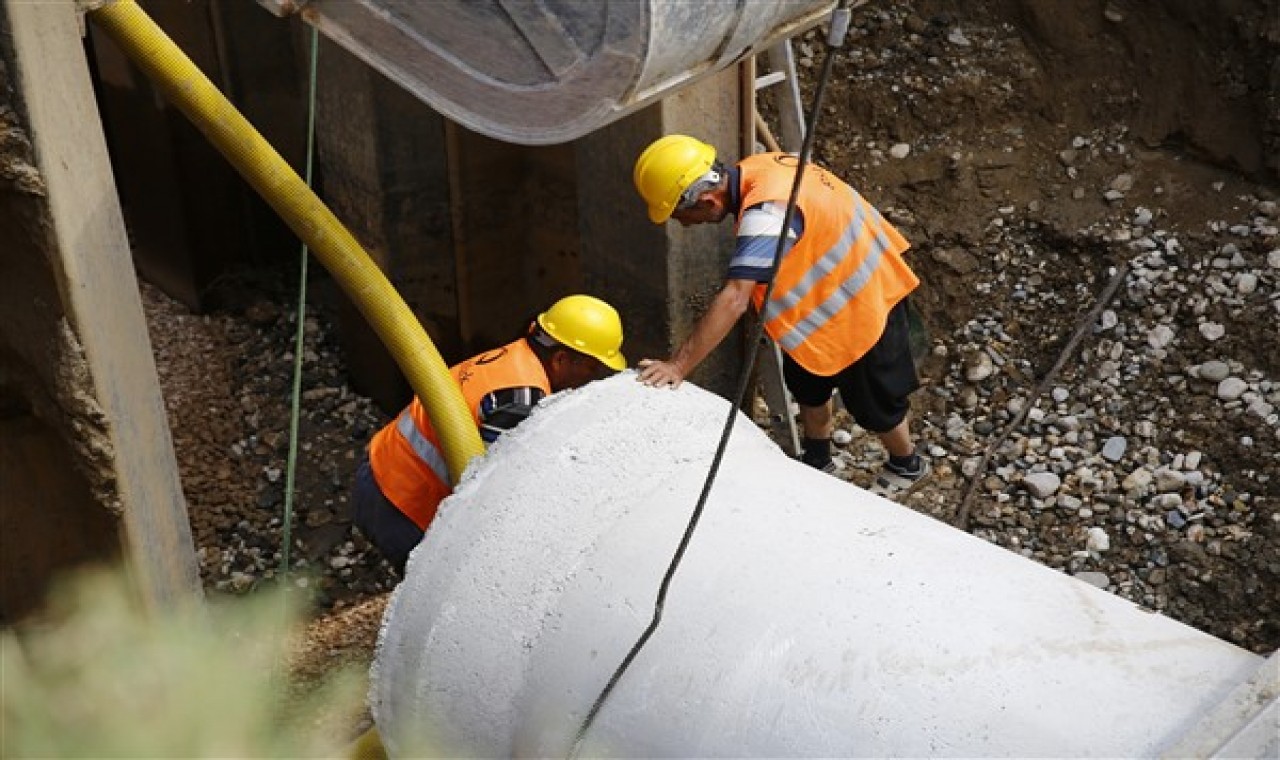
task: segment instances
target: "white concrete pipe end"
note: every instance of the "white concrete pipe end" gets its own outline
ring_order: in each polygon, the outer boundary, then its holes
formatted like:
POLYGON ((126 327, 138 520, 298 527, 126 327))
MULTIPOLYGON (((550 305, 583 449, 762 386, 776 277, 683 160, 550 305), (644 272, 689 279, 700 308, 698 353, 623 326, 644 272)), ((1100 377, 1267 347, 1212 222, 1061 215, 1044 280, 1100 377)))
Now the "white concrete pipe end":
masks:
MULTIPOLYGON (((1073 756, 1155 755, 1260 666, 1260 657, 790 460, 741 414, 699 528, 674 580, 662 624, 615 689, 585 740, 583 756, 1073 756)), ((414 555, 385 617, 370 694, 375 720, 392 755, 422 752, 415 740, 442 754, 469 756, 566 756, 584 715, 651 617, 657 588, 701 490, 729 403, 687 383, 677 391, 649 389, 628 373, 551 398, 469 470, 414 555)))

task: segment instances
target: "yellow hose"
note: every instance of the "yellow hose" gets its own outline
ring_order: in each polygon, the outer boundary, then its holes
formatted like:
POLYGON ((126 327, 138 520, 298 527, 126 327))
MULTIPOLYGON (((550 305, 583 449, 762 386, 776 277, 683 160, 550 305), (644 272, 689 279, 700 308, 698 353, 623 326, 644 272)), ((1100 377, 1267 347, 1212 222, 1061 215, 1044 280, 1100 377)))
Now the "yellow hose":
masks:
POLYGON ((134 0, 116 0, 89 12, 90 18, 112 37, 122 50, 202 132, 307 245, 345 291, 393 355, 438 430, 451 476, 456 483, 469 461, 485 449, 458 385, 418 320, 367 253, 311 189, 134 0))

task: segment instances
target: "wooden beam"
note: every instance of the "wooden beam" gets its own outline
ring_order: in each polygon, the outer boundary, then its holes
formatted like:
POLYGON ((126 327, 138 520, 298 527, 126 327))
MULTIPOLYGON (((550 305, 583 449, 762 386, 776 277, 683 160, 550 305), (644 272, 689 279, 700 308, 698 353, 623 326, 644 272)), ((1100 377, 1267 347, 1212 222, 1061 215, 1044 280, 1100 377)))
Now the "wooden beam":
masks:
POLYGON ((73 3, 33 3, 22 0, 5 0, 3 8, 14 104, 32 146, 33 169, 44 189, 43 196, 23 199, 34 226, 19 231, 19 241, 0 247, 6 270, 30 273, 29 282, 4 282, 0 301, 19 300, 24 308, 2 321, 5 347, 21 357, 47 385, 52 403, 45 422, 59 430, 90 480, 100 507, 119 516, 127 562, 145 597, 159 606, 201 593, 188 518, 129 249, 73 3), (43 345, 33 345, 29 333, 55 336, 43 345))

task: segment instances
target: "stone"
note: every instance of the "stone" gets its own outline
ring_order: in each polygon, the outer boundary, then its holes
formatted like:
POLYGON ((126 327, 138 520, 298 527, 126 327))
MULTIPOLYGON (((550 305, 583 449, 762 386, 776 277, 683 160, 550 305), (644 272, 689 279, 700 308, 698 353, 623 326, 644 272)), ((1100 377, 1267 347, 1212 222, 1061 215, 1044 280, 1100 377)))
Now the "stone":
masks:
POLYGON ((990 377, 995 371, 994 363, 988 354, 983 351, 976 351, 967 355, 964 361, 966 380, 971 383, 977 383, 990 377))
POLYGON ((1219 323, 1208 321, 1210 322, 1202 322, 1199 326, 1199 331, 1204 338, 1212 342, 1222 338, 1225 334, 1225 327, 1219 323))
POLYGON ((1101 454, 1103 458, 1111 462, 1119 462, 1123 457, 1127 448, 1127 440, 1121 436, 1112 436, 1104 443, 1101 454))
POLYGON ((1196 373, 1199 378, 1209 382, 1218 383, 1230 375, 1230 367, 1224 362, 1216 360, 1211 360, 1198 366, 1196 373))
POLYGON ((1240 398, 1247 389, 1248 385, 1245 381, 1237 377, 1231 376, 1220 381, 1217 387, 1216 394, 1218 398, 1224 401, 1232 401, 1240 398))
POLYGON ((1152 329, 1148 334, 1147 339, 1147 344, 1153 348, 1159 349, 1167 347, 1173 340, 1175 336, 1174 331, 1167 325, 1161 324, 1152 329))
POLYGON ((978 259, 967 251, 960 248, 937 247, 931 251, 931 257, 936 261, 950 268, 958 274, 964 275, 969 274, 977 270, 979 266, 978 259))
POLYGON ((1058 475, 1050 472, 1029 473, 1024 477, 1022 482, 1025 489, 1035 498, 1044 499, 1056 493, 1061 484, 1061 480, 1058 475))
POLYGON ((1110 585, 1110 579, 1105 573, 1090 571, 1076 573, 1073 577, 1088 584, 1104 590, 1110 585))
POLYGON ((1127 492, 1138 491, 1144 489, 1152 483, 1154 477, 1152 472, 1144 468, 1140 468, 1130 473, 1122 482, 1121 486, 1127 492))
POLYGON ((1179 491, 1186 485, 1186 479, 1184 474, 1176 470, 1164 467, 1156 469, 1154 476, 1154 482, 1158 493, 1167 494, 1179 491))

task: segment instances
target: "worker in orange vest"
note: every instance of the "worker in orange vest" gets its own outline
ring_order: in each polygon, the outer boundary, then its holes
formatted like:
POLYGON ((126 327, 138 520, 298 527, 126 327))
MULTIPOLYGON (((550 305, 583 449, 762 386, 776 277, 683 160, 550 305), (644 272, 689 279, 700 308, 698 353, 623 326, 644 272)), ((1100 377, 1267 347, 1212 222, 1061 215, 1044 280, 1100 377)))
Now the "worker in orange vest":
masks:
POLYGON ((890 455, 871 489, 890 498, 902 498, 923 483, 931 467, 915 450, 908 425, 909 395, 920 386, 910 349, 906 297, 920 282, 902 258, 909 243, 854 189, 820 166, 806 165, 769 304, 763 302, 798 164, 796 156, 783 153, 754 154, 728 169, 717 159, 715 147, 685 135, 667 135, 648 146, 636 161, 632 178, 654 224, 674 219, 685 226, 722 221, 728 214, 736 217, 736 245, 724 286, 686 340, 668 359, 639 361, 641 381, 654 386, 676 386, 721 342, 751 303, 761 315, 766 331, 784 352, 784 381, 799 405, 804 433, 802 461, 830 473, 837 469, 829 446, 834 424, 830 398, 836 388, 858 424, 877 434, 890 455))
MULTIPOLYGON (((581 386, 627 366, 621 348, 623 333, 619 314, 606 302, 588 295, 573 295, 562 298, 535 319, 528 334, 506 345, 471 358, 450 368, 486 445, 525 419, 541 399, 552 393, 581 386)), ((400 414, 373 437, 357 472, 352 494, 353 522, 403 576, 408 555, 419 544, 441 501, 452 492, 452 483, 438 435, 417 397, 400 414)))

